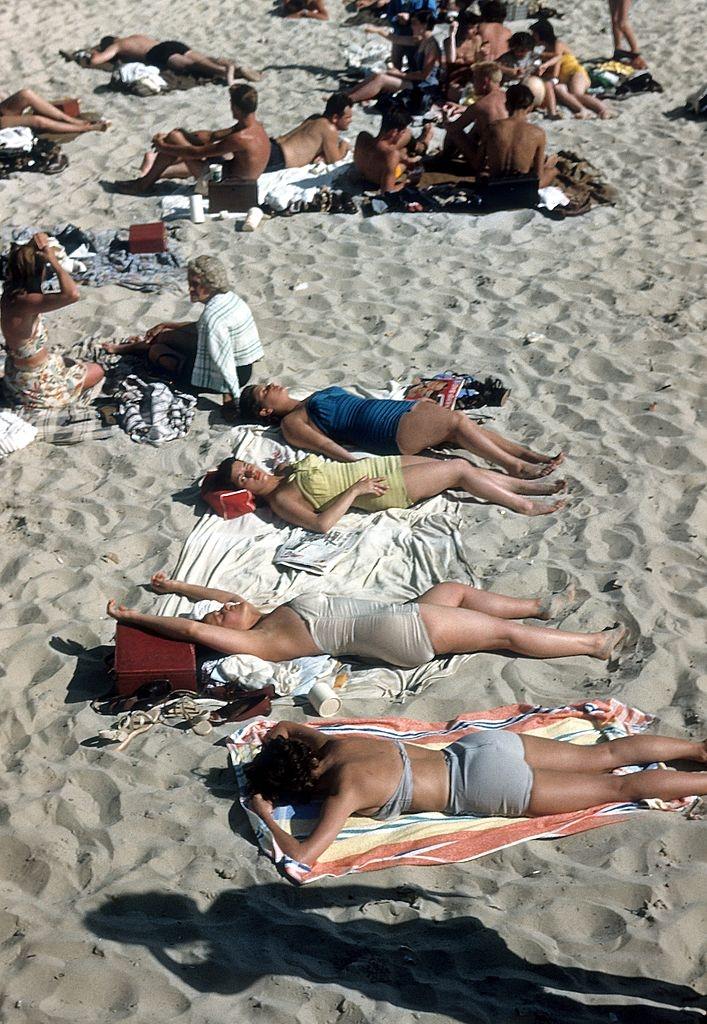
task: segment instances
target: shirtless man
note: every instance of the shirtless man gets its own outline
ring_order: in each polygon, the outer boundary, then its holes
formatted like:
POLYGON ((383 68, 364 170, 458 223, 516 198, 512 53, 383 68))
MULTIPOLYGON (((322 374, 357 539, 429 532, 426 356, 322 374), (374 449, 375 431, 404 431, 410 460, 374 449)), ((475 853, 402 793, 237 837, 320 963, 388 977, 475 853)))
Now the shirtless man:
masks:
POLYGON ((366 181, 377 186, 381 192, 397 191, 410 183, 410 172, 416 168, 421 169, 421 156, 434 129, 432 124, 427 125, 419 140, 414 140, 409 128, 412 118, 408 113, 398 108, 383 117, 380 130, 376 137, 365 131, 358 134, 354 150, 354 165, 366 181), (417 153, 410 151, 417 148, 417 153))
POLYGON ((106 36, 102 38, 99 44, 91 49, 90 67, 97 67, 113 61, 137 62, 178 73, 195 73, 203 75, 209 75, 231 81, 237 78, 241 78, 251 81, 259 81, 263 74, 244 67, 237 67, 234 62, 225 59, 207 56, 178 41, 159 41, 146 35, 136 34, 124 37, 106 36))
POLYGON ((501 89, 502 71, 497 64, 490 62, 475 65, 473 79, 474 91, 480 98, 472 106, 460 107, 450 104, 445 107, 442 125, 446 130, 443 152, 448 156, 458 153, 462 155, 469 166, 471 173, 479 173, 483 166, 482 141, 485 132, 491 123, 507 118, 505 92, 501 89), (449 113, 461 111, 460 116, 454 121, 449 121, 449 113), (468 134, 465 130, 471 125, 472 129, 468 134))
POLYGON ((154 154, 146 153, 141 170, 141 176, 135 180, 115 181, 114 190, 127 194, 146 195, 161 177, 179 178, 200 176, 210 161, 220 157, 224 162, 224 179, 236 182, 254 182, 265 171, 271 156, 272 143, 261 123, 255 117, 258 99, 256 90, 250 85, 234 85, 229 89, 231 110, 236 122, 232 127, 216 131, 187 132, 183 129, 176 129, 166 134, 159 133, 153 137, 154 154))
POLYGON ((349 144, 339 136, 339 132, 346 131, 350 126, 352 118, 352 100, 344 93, 337 93, 328 98, 323 114, 311 116, 289 132, 275 139, 283 154, 286 167, 304 167, 315 161, 320 161, 326 164, 336 163, 344 157, 349 150, 349 144))
POLYGON ((496 0, 482 0, 480 7, 481 19, 475 28, 482 44, 487 60, 494 61, 508 50, 508 44, 512 31, 503 25, 507 12, 505 4, 496 0))
POLYGON ((491 178, 500 177, 535 174, 538 178, 540 187, 546 187, 553 181, 557 173, 554 157, 546 160, 545 155, 546 135, 542 129, 528 123, 527 119, 533 105, 533 94, 527 86, 517 84, 510 87, 506 94, 508 117, 489 124, 482 141, 482 159, 491 178))

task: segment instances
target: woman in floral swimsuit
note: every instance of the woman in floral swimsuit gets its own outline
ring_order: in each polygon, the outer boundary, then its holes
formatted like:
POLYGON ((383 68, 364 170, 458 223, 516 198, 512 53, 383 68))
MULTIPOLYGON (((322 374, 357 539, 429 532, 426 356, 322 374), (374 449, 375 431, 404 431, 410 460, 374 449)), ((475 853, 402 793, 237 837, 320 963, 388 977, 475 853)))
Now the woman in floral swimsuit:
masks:
POLYGON ((99 364, 77 362, 48 347, 46 328, 42 319, 43 314, 72 304, 79 299, 78 288, 69 274, 61 267, 54 249, 50 248, 46 234, 37 234, 30 243, 13 246, 8 258, 0 307, 0 325, 7 349, 4 383, 5 394, 11 403, 30 409, 61 408, 90 397, 87 393, 101 384, 104 374, 99 364), (60 289, 58 293, 45 294, 41 291, 47 264, 51 265, 57 274, 60 289))

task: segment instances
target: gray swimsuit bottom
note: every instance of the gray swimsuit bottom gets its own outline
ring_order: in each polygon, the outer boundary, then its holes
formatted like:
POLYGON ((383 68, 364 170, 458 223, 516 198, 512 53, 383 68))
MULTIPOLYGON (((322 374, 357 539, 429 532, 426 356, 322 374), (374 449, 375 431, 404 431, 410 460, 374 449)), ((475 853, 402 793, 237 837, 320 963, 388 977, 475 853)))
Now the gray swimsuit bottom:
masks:
POLYGON ((434 659, 435 653, 416 603, 398 604, 337 596, 306 594, 291 601, 287 604, 306 624, 317 647, 324 653, 334 656, 349 655, 386 663, 405 668, 415 668, 434 659))
POLYGON ((525 760, 522 740, 518 734, 504 730, 486 730, 470 735, 443 750, 449 773, 449 802, 445 812, 450 815, 474 815, 520 817, 526 813, 530 799, 533 782, 533 772, 525 760))

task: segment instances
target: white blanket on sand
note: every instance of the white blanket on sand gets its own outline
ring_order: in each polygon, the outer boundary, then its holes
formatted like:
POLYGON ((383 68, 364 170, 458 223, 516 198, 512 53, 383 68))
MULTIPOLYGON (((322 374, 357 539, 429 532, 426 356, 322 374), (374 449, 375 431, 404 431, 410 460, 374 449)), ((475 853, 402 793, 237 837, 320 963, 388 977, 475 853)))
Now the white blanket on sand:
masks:
POLYGON ((262 174, 258 180, 258 202, 261 206, 266 204, 278 211, 283 211, 294 201, 311 201, 319 190, 325 187, 334 187, 337 179, 352 166, 353 157, 350 152, 341 160, 333 164, 316 163, 307 167, 293 168, 262 174))
MULTIPOLYGON (((172 575, 187 582, 233 590, 267 611, 312 589, 320 593, 325 585, 329 593, 384 598, 396 603, 412 599, 440 581, 451 580, 474 583, 472 568, 466 556, 459 531, 459 503, 439 496, 407 510, 393 510, 372 514, 352 512, 341 519, 340 528, 356 530, 360 536, 359 544, 322 579, 313 580, 309 574, 278 570, 273 564, 273 554, 294 528, 276 519, 268 509, 228 521, 213 514, 203 516, 186 541, 172 575)), ((405 693, 420 691, 432 682, 456 670, 470 655, 436 660, 412 671, 379 666, 355 667, 345 691, 345 697, 401 699, 405 693)), ((256 429, 238 428, 234 430, 234 454, 268 468, 277 462, 293 460, 306 454, 289 448, 284 441, 274 441, 256 429)), ((156 607, 160 614, 175 615, 187 613, 192 605, 187 599, 168 594, 156 607)))

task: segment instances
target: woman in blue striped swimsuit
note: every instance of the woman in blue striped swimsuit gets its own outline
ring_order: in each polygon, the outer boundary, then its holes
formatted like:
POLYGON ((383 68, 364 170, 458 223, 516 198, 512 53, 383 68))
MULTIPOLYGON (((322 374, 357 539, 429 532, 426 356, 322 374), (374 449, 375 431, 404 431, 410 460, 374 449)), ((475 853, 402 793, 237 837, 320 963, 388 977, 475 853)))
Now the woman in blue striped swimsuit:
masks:
POLYGON ((243 417, 278 424, 285 438, 292 446, 311 450, 340 461, 356 461, 356 456, 342 446, 349 445, 360 450, 385 454, 414 455, 426 449, 441 446, 463 449, 502 468, 511 476, 528 479, 545 476, 554 471, 565 458, 562 452, 552 457, 535 452, 471 421, 464 413, 446 409, 429 400, 410 401, 361 398, 339 387, 330 387, 314 393, 302 401, 292 398, 285 387, 272 383, 244 387, 240 400, 240 412, 243 417))

